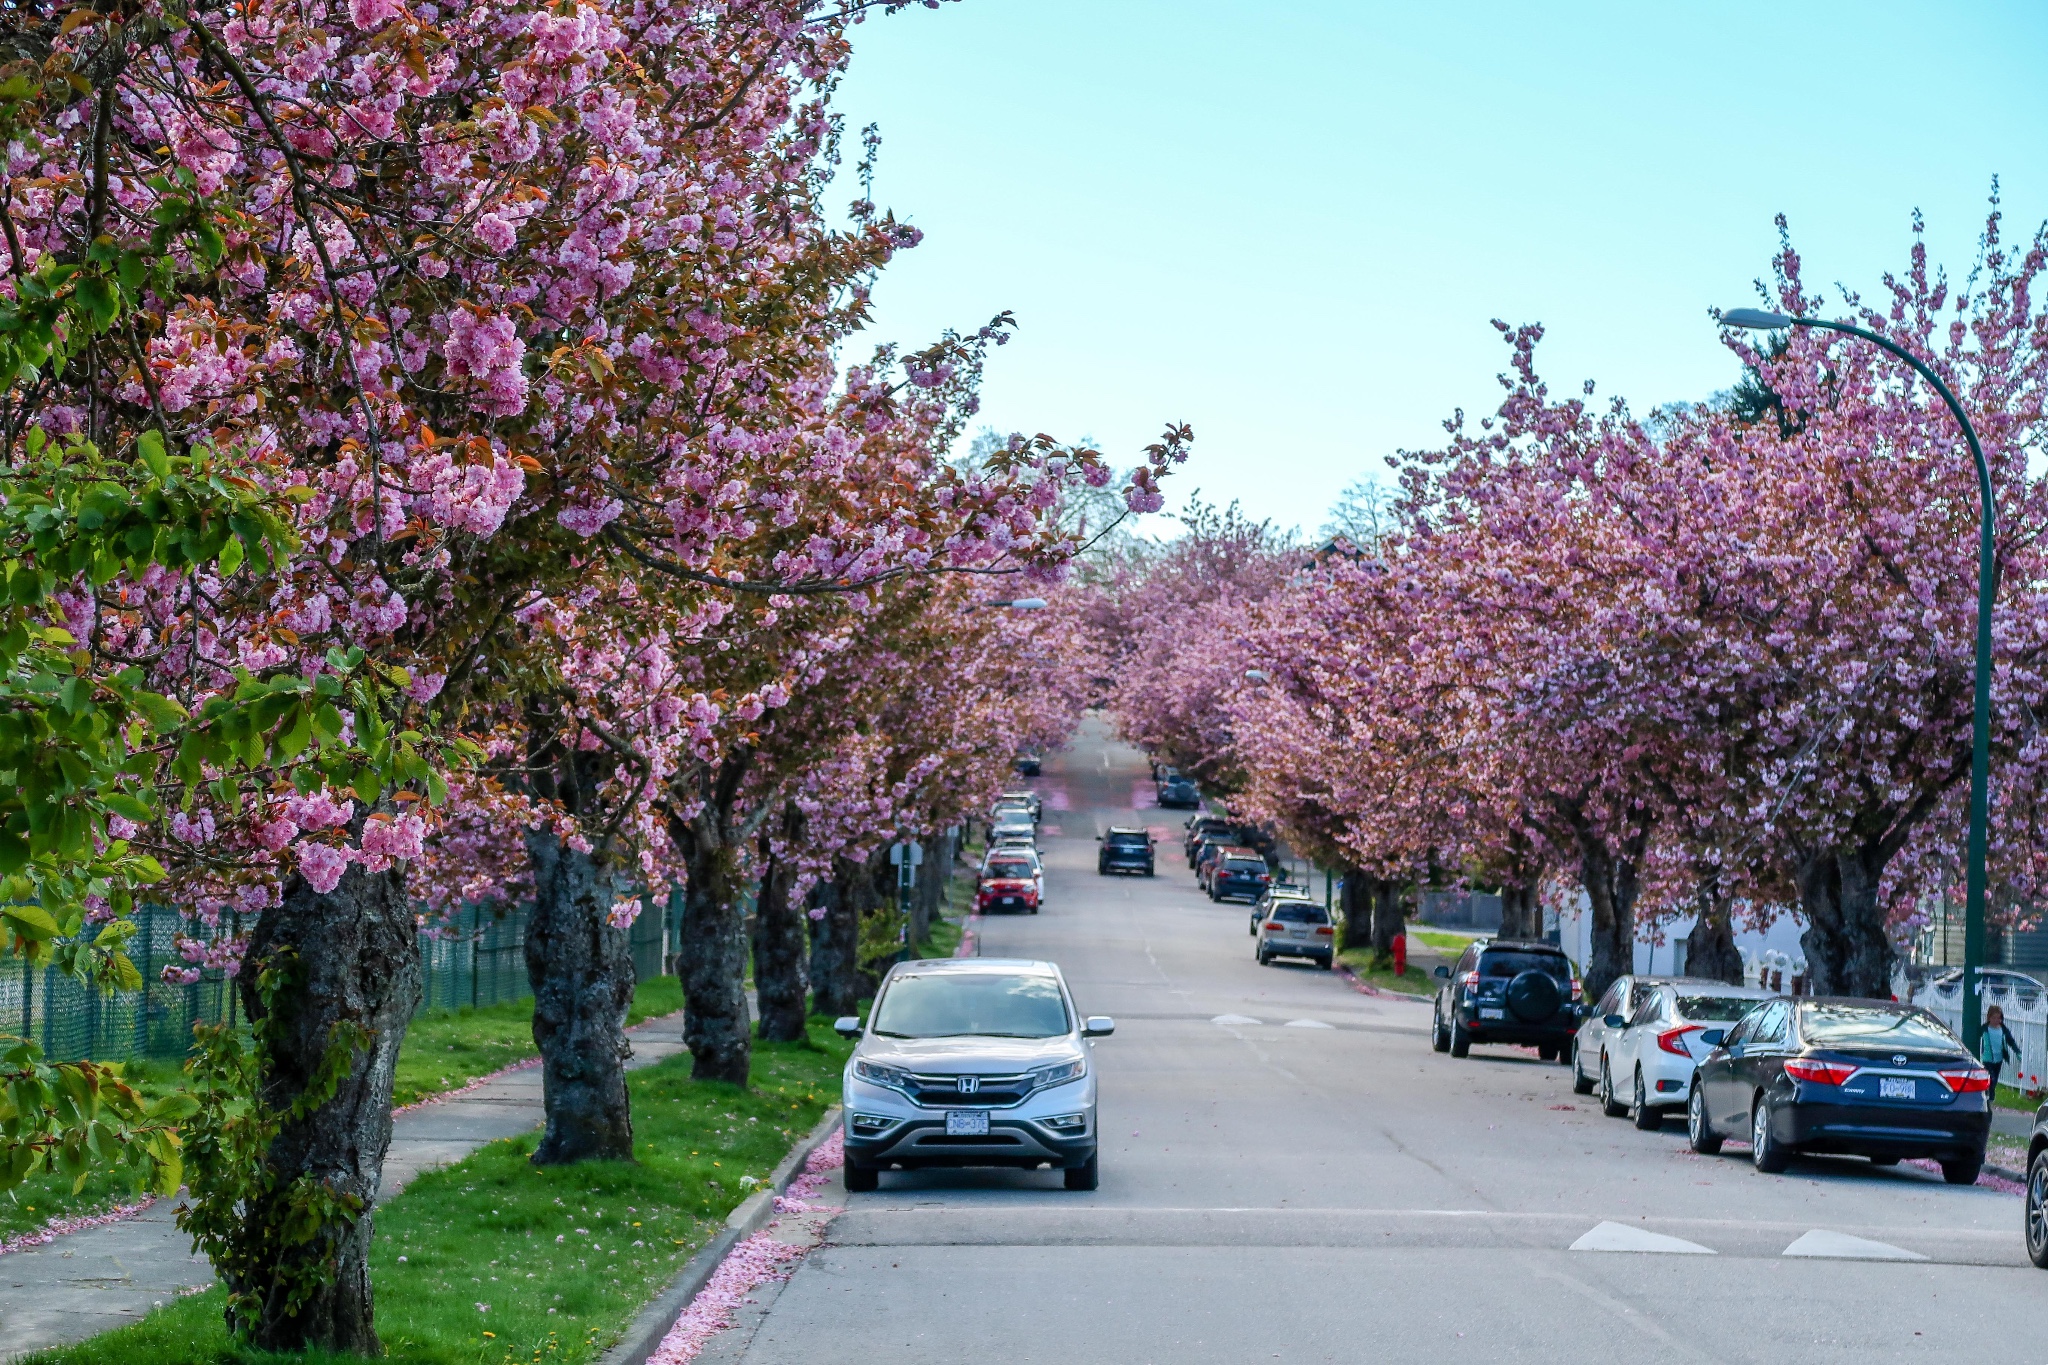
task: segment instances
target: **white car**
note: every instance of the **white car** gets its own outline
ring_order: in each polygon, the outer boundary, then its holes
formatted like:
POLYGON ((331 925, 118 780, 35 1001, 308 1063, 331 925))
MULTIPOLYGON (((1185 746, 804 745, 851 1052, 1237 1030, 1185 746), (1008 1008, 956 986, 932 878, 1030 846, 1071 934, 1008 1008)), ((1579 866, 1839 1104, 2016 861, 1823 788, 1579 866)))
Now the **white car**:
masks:
POLYGON ((1090 1041, 1114 1033, 1113 1019, 1080 1016, 1057 965, 1042 961, 971 958, 898 962, 883 980, 866 1026, 855 1016, 835 1021, 838 1033, 859 1039, 843 1077, 844 1183, 849 1192, 873 1191, 886 1167, 1008 1166, 1029 1169, 1048 1164, 1062 1171, 1067 1190, 1094 1190, 1098 1183, 1097 1088, 1090 1041))
POLYGON ((1027 812, 1019 810, 1001 812, 991 824, 989 842, 991 847, 1004 842, 1020 842, 1035 847, 1038 831, 1036 823, 1027 812))
MULTIPOLYGON (((1581 1095, 1593 1094, 1607 1068, 1609 1040, 1625 1024, 1649 989, 1672 978, 1649 976, 1624 975, 1613 982, 1581 1023, 1574 1037, 1569 1062, 1572 1072, 1572 1090, 1581 1095), (1620 1016, 1620 1022, 1610 1027, 1608 1021, 1620 1016)), ((1609 1114, 1617 1116, 1624 1111, 1615 1108, 1609 1114)))
POLYGON ((1604 1111, 1611 1116, 1629 1115, 1637 1128, 1649 1131, 1660 1128, 1666 1109, 1682 1109, 1687 1103, 1695 1068, 1713 1050, 1700 1036, 1709 1029, 1727 1030, 1761 1001, 1779 998, 1773 991, 1702 980, 1683 979, 1656 984, 1639 993, 1638 1003, 1624 1026, 1609 1033, 1607 1044, 1608 1067, 1603 1073, 1601 1098, 1604 1111))
POLYGON ((1305 957, 1327 971, 1334 967, 1335 929, 1328 914, 1319 903, 1288 898, 1269 902, 1266 907, 1266 917, 1257 922, 1255 932, 1255 959, 1260 966, 1269 965, 1275 956, 1305 957))

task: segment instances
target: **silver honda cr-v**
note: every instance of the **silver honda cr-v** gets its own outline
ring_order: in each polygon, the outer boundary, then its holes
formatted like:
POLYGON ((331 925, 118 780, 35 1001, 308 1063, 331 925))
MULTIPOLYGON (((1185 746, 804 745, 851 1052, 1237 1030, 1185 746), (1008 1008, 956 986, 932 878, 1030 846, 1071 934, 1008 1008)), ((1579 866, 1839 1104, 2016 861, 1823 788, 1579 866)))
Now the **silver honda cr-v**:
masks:
POLYGON ((1066 1189, 1094 1190, 1098 1182, 1097 1085, 1087 1040, 1113 1033, 1111 1018, 1079 1018, 1059 968, 1049 962, 999 959, 940 959, 897 964, 884 978, 866 1026, 851 1016, 836 1021, 841 1034, 860 1039, 844 1073, 845 1184, 849 1191, 874 1191, 883 1167, 1051 1165, 1064 1171, 1066 1189))

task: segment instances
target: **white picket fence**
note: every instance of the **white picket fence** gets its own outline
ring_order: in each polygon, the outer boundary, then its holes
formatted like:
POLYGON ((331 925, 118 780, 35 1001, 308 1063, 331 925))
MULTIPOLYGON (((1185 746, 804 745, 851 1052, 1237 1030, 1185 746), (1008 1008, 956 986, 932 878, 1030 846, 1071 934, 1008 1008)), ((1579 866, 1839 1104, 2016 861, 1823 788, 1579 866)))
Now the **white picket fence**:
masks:
MULTIPOLYGON (((2007 1026, 2020 1050, 2018 1064, 2008 1062, 2000 1082, 2034 1095, 2048 1089, 2048 990, 2030 976, 1995 968, 1985 968, 1980 978, 1980 1009, 1987 1011, 1993 1004, 2002 1008, 2007 1026)), ((1927 1010, 1960 1036, 1962 1025, 1962 983, 1960 969, 1940 979, 1927 981, 1913 994, 1911 1002, 1927 1010)))

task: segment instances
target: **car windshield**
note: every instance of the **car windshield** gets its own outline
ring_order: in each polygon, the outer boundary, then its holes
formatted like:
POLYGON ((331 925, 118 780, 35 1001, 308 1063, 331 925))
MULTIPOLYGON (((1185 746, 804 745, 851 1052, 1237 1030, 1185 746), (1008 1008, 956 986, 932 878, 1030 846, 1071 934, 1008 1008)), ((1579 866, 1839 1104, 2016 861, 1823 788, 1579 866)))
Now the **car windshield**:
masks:
POLYGON ((1896 1011, 1844 1005, 1813 1004, 1801 1008, 1801 1033, 1807 1043, 1823 1046, 1908 1046, 1954 1051, 1961 1047, 1955 1036, 1930 1016, 1917 1011, 1896 1011))
POLYGON ((1029 861, 1004 859, 991 861, 987 866, 985 875, 991 878, 1008 879, 1031 878, 1035 873, 1029 861))
POLYGON ((1321 924, 1329 922, 1323 908, 1300 902, 1281 902, 1273 905, 1268 912, 1268 917, 1279 922, 1305 924, 1321 924))
POLYGON ((1569 970, 1563 955, 1518 951, 1488 951, 1481 956, 1480 972, 1482 976, 1511 978, 1531 970, 1547 973, 1561 980, 1569 980, 1569 970))
POLYGON ((1677 1014, 1685 1020, 1716 1022, 1731 1022, 1739 1019, 1759 1002, 1754 998, 1688 995, 1677 997, 1677 1014))
POLYGON ((1070 1033, 1071 1026, 1059 986, 1053 977, 1035 974, 1003 974, 977 971, 905 975, 892 980, 875 1009, 873 1032, 890 1037, 925 1038, 974 1035, 1045 1039, 1070 1033))

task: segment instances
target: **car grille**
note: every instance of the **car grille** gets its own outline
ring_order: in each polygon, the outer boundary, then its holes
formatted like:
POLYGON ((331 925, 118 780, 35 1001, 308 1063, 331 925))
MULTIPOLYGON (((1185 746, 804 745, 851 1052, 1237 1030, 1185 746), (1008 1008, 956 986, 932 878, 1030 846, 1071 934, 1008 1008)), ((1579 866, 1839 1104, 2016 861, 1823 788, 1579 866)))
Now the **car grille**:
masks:
POLYGON ((909 1076, 908 1095, 917 1105, 928 1107, 1006 1108, 1021 1103, 1033 1090, 1033 1079, 1029 1073, 998 1076, 980 1076, 977 1090, 973 1094, 959 1091, 957 1075, 921 1074, 909 1076))
POLYGON ((1011 1146, 1021 1145, 1022 1140, 1017 1136, 1009 1134, 992 1133, 988 1135, 962 1135, 928 1134, 918 1137, 915 1144, 920 1147, 953 1146, 985 1147, 990 1145, 1011 1146))

